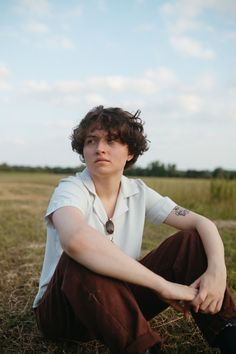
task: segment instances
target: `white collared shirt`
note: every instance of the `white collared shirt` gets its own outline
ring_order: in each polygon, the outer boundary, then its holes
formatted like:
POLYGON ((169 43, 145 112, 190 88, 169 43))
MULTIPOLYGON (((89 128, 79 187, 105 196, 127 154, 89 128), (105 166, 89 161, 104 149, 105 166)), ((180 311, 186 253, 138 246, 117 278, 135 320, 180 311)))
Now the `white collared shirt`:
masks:
MULTIPOLYGON (((138 259, 140 255, 144 226, 145 218, 157 225, 162 223, 176 205, 170 198, 161 196, 160 194, 150 188, 140 179, 132 179, 122 176, 121 182, 121 186, 112 220, 114 225, 113 242, 123 250, 128 255, 133 258, 138 259)), ((47 238, 44 261, 39 286, 39 290, 32 306, 36 307, 44 293, 49 282, 55 270, 56 266, 63 251, 59 239, 58 233, 50 221, 49 215, 61 207, 70 206, 78 208, 83 214, 87 223, 98 231, 106 236, 105 224, 108 219, 106 212, 101 201, 96 193, 94 184, 86 167, 84 171, 73 176, 61 180, 58 186, 55 190, 50 201, 45 217, 47 228, 47 238)))

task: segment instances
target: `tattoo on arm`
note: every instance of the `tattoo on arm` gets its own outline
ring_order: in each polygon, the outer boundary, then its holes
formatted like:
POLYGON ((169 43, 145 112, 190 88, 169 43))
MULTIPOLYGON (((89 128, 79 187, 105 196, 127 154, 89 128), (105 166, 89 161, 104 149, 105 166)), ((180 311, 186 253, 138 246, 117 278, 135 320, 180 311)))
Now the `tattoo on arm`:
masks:
POLYGON ((187 216, 185 215, 189 214, 189 210, 179 207, 181 206, 176 206, 174 209, 176 215, 179 216, 187 216))

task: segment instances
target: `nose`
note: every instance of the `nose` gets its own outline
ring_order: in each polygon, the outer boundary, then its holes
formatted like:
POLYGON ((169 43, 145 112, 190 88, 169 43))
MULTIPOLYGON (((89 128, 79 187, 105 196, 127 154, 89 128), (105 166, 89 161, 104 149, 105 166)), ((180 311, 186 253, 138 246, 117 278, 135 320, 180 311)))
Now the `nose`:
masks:
POLYGON ((103 139, 99 139, 101 140, 98 140, 96 148, 96 152, 98 153, 102 153, 106 151, 106 144, 104 140, 103 139))

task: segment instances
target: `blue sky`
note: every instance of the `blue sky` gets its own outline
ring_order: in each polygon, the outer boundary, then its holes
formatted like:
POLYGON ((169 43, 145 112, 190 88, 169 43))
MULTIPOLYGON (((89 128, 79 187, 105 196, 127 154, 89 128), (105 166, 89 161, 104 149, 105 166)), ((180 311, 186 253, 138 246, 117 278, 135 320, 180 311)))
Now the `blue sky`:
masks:
POLYGON ((149 151, 139 159, 138 165, 145 166, 156 159, 164 163, 175 163, 179 169, 212 169, 220 167, 236 170, 236 0, 174 0, 170 1, 138 0, 0 0, 0 163, 51 166, 75 166, 80 164, 79 157, 71 150, 69 137, 73 128, 90 109, 97 105, 118 106, 132 112, 141 109, 147 135, 151 142, 149 151))

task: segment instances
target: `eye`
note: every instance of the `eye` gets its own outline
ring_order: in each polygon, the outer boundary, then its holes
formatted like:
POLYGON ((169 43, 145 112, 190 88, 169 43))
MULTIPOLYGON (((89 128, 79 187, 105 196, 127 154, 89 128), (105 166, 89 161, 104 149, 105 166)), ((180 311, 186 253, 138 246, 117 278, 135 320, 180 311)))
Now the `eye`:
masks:
POLYGON ((93 138, 86 138, 85 143, 86 145, 93 144, 95 143, 95 139, 93 138))
POLYGON ((110 138, 111 139, 107 139, 108 144, 112 144, 116 141, 114 139, 110 138))
POLYGON ((119 142, 120 140, 118 136, 116 135, 113 135, 109 136, 107 140, 109 144, 111 144, 115 142, 119 142))

